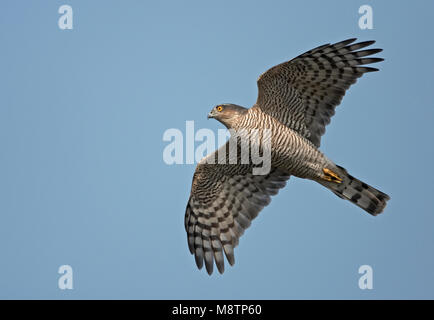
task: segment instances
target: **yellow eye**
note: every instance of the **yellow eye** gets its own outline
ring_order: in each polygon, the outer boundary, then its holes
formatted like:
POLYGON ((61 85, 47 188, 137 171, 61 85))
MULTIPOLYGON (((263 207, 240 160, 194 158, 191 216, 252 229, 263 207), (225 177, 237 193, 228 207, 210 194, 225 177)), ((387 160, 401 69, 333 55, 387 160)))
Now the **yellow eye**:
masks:
POLYGON ((223 107, 221 106, 217 106, 216 110, 219 112, 221 112, 223 109, 223 107))

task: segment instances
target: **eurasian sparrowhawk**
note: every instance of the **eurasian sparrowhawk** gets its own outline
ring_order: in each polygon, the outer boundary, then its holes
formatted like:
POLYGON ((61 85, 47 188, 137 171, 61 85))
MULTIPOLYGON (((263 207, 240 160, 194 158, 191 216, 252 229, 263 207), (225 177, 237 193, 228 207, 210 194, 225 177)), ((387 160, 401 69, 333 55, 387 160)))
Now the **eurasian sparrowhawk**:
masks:
POLYGON ((267 129, 271 131, 271 170, 265 174, 253 174, 253 162, 241 163, 238 151, 235 163, 218 161, 219 155, 224 155, 228 161, 231 157, 227 144, 200 161, 194 174, 191 191, 185 214, 185 225, 190 253, 194 254, 197 266, 201 269, 204 262, 208 273, 212 274, 214 261, 220 273, 224 273, 224 253, 230 265, 234 264, 234 250, 241 236, 261 210, 270 203, 270 196, 277 194, 279 189, 284 187, 290 175, 315 181, 326 187, 340 197, 352 202, 372 215, 376 215, 382 212, 389 198, 386 194, 351 176, 347 171, 330 160, 319 149, 321 136, 348 88, 363 74, 379 70, 362 65, 379 62, 383 59, 370 56, 383 50, 379 49, 358 50, 373 44, 373 41, 354 43, 356 39, 351 39, 333 44, 326 44, 311 50, 289 61, 273 67, 260 76, 258 80, 258 96, 256 104, 249 109, 232 104, 220 104, 213 108, 208 117, 216 119, 235 132, 245 131, 250 139, 255 138, 249 132, 267 129))

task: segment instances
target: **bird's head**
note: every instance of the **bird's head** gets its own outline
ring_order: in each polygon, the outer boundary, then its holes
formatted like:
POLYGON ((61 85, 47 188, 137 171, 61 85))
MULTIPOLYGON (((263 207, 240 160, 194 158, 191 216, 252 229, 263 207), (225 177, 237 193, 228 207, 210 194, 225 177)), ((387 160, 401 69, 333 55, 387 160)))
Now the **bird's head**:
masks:
POLYGON ((235 123, 239 117, 245 115, 248 109, 238 105, 232 104, 219 104, 210 111, 208 115, 208 119, 213 118, 219 121, 223 124, 229 129, 233 128, 235 123))

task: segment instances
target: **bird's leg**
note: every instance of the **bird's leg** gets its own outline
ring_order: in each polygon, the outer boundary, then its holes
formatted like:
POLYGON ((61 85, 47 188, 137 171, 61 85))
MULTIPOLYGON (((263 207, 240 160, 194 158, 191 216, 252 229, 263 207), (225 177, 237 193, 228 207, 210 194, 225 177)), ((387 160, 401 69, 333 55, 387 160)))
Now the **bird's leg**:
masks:
POLYGON ((342 180, 336 173, 331 170, 327 168, 323 168, 323 172, 324 174, 321 178, 327 181, 338 183, 341 183, 342 181, 342 180))

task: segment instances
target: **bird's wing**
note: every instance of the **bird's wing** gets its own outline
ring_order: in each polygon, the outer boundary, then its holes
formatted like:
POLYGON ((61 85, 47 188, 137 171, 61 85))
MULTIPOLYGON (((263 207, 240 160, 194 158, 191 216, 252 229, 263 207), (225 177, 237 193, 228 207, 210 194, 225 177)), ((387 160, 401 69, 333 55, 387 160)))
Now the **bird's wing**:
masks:
POLYGON ((271 200, 270 196, 277 194, 279 189, 284 187, 290 176, 273 167, 268 175, 253 175, 251 165, 233 164, 209 164, 207 159, 218 159, 218 152, 228 152, 227 144, 200 162, 197 167, 193 177, 192 187, 185 214, 185 227, 187 235, 189 250, 194 255, 197 266, 201 269, 204 262, 209 275, 213 272, 214 260, 220 273, 224 273, 224 253, 230 265, 234 265, 234 249, 237 245, 240 237, 263 208, 269 204, 271 200))
POLYGON ((330 121, 335 112, 335 107, 339 105, 346 91, 357 79, 367 72, 378 71, 378 69, 362 65, 383 61, 384 59, 369 56, 383 50, 381 49, 373 49, 357 51, 376 42, 369 41, 352 44, 356 39, 350 39, 334 44, 326 44, 311 50, 287 62, 275 66, 268 70, 260 76, 257 82, 258 88, 258 98, 256 104, 262 111, 274 117, 287 126, 298 132, 314 144, 319 147, 321 137, 325 131, 325 127, 330 121))

